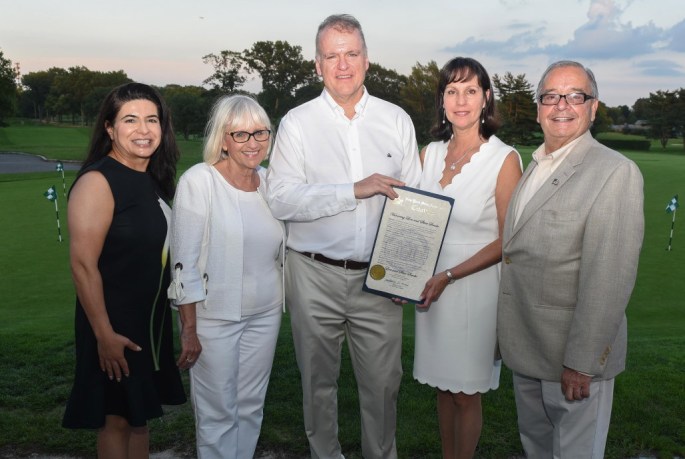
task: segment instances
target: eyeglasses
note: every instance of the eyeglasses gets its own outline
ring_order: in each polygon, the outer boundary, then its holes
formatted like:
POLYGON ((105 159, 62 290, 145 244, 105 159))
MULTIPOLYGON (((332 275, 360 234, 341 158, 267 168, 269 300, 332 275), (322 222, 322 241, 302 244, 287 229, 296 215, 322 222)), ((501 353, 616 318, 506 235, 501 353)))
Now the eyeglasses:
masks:
POLYGON ((250 137, 254 137, 255 140, 259 142, 267 141, 270 137, 271 130, 266 129, 258 130, 251 133, 244 131, 236 131, 228 133, 236 143, 245 143, 249 141, 250 137))
POLYGON ((596 97, 588 95, 584 93, 580 92, 581 93, 557 94, 550 93, 541 95, 539 98, 540 103, 543 105, 556 105, 560 102, 561 98, 564 98, 568 105, 579 105, 583 104, 588 100, 596 99, 594 98, 596 97))

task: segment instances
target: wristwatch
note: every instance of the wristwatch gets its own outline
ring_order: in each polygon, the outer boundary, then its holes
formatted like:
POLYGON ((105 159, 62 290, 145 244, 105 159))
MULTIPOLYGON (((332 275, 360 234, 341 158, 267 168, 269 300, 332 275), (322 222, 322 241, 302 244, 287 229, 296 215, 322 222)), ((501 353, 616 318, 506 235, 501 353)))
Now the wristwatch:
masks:
POLYGON ((456 280, 456 279, 452 274, 450 270, 446 270, 445 273, 449 280, 448 279, 448 284, 453 284, 456 280))

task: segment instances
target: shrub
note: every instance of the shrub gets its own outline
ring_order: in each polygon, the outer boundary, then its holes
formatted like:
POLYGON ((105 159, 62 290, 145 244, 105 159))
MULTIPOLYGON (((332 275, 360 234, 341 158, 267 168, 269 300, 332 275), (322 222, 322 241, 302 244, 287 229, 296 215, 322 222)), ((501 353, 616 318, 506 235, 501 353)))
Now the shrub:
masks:
POLYGON ((640 151, 649 151, 651 146, 651 141, 646 139, 642 140, 638 139, 618 139, 598 138, 597 140, 604 145, 610 148, 621 151, 625 150, 640 151))

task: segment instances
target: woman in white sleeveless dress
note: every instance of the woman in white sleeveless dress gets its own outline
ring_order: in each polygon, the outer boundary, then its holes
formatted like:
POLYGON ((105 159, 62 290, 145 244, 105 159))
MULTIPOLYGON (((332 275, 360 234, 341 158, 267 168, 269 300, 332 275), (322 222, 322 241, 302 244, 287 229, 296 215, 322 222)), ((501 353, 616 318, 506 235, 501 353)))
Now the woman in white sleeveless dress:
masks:
POLYGON ((439 424, 444 458, 471 458, 474 454, 482 427, 481 393, 498 388, 501 361, 496 359, 496 315, 502 228, 509 199, 522 173, 521 161, 517 152, 494 136, 497 126, 494 98, 489 77, 482 65, 473 59, 457 57, 448 62, 441 71, 436 95, 437 123, 430 133, 437 139, 421 151, 423 170, 420 189, 452 197, 455 201, 435 274, 426 284, 422 295, 423 301, 416 309, 416 340, 413 375, 418 381, 436 388, 439 424))

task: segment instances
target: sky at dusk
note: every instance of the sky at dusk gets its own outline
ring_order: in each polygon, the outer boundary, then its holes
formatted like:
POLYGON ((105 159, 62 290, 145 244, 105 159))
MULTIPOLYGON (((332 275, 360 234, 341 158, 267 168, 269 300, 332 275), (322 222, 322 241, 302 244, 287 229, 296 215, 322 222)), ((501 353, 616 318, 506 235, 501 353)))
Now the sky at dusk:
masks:
MULTIPOLYGON (((609 106, 629 105, 657 90, 671 90, 685 87, 685 2, 681 0, 493 0, 468 1, 454 0, 354 0, 330 2, 323 0, 264 0, 255 2, 228 0, 117 0, 38 0, 22 1, 0 0, 0 48, 13 63, 19 63, 22 74, 57 67, 83 66, 100 71, 123 70, 134 80, 161 86, 168 84, 199 85, 212 73, 212 68, 202 62, 202 56, 223 50, 242 51, 258 41, 282 40, 301 47, 305 59, 314 59, 314 38, 319 22, 332 13, 350 13, 362 23, 371 61, 406 75, 416 63, 426 64, 433 59, 440 66, 456 55, 478 59, 491 74, 525 74, 528 81, 535 85, 548 64, 561 59, 577 60, 593 70, 598 80, 600 99, 609 106)), ((258 93, 259 81, 252 75, 245 89, 258 93)))

